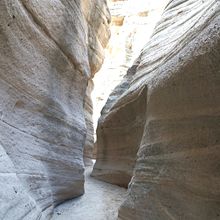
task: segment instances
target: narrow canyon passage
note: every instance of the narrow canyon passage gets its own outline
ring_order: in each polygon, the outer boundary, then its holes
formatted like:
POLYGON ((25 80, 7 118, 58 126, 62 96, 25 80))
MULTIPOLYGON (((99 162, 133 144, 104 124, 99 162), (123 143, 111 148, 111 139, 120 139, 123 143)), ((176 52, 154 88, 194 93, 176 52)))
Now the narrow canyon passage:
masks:
POLYGON ((83 196, 73 199, 62 204, 55 208, 54 214, 51 220, 66 220, 70 219, 75 220, 113 220, 117 219, 118 211, 119 207, 122 203, 125 197, 126 193, 126 189, 110 184, 97 180, 90 176, 92 170, 92 166, 86 168, 85 175, 85 193, 83 196))
POLYGON ((65 0, 33 1, 23 0, 1 0, 0 7, 0 188, 0 220, 220 220, 220 53, 220 0, 212 0, 65 0))
MULTIPOLYGON (((93 119, 93 124, 89 118, 89 129, 93 132, 93 126, 95 134, 102 108, 104 107, 110 95, 123 79, 135 60, 143 47, 143 42, 147 42, 153 32, 154 27, 159 19, 168 0, 160 0, 154 4, 152 1, 139 0, 139 3, 134 6, 132 0, 124 1, 117 1, 109 0, 108 4, 111 14, 112 19, 111 26, 111 37, 105 52, 105 59, 101 69, 97 72, 89 83, 88 90, 88 97, 92 97, 88 99, 86 108, 90 109, 90 113, 93 119)), ((93 166, 87 166, 91 162, 92 154, 96 154, 96 148, 93 153, 94 143, 96 140, 96 134, 92 137, 91 131, 88 140, 85 145, 84 150, 84 162, 86 166, 85 170, 85 194, 79 197, 68 201, 61 204, 55 208, 52 219, 57 220, 116 220, 118 217, 118 210, 125 199, 127 190, 124 188, 98 180, 90 176, 92 172, 93 166)), ((123 178, 126 186, 130 180, 130 176, 128 177, 121 172, 116 178, 115 184, 120 183, 123 178)), ((126 170, 130 170, 130 162, 123 162, 126 170)), ((135 102, 137 110, 143 109, 135 102)), ((111 178, 111 169, 114 167, 110 167, 108 176, 111 178)), ((93 171, 93 175, 98 176, 93 171)), ((107 181, 110 179, 104 179, 107 181)))

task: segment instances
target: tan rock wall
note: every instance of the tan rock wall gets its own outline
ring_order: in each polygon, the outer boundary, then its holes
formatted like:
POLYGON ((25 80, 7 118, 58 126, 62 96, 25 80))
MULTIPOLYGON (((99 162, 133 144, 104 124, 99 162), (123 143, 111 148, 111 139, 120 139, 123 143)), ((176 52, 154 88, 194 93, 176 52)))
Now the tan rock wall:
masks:
POLYGON ((55 205, 63 201, 83 194, 84 177, 83 152, 87 130, 84 111, 84 103, 88 81, 94 73, 94 66, 99 69, 103 58, 103 47, 108 39, 109 33, 108 29, 109 15, 105 1, 67 1, 59 0, 55 1, 4 0, 0 2, 0 88, 0 184, 0 219, 47 219, 55 205), (98 18, 95 23, 91 18, 97 14, 98 18), (92 56, 97 58, 99 62, 93 61, 92 56))
MULTIPOLYGON (((219 171, 220 151, 219 139, 220 135, 220 55, 220 6, 218 1, 172 0, 166 8, 161 20, 157 26, 151 39, 144 48, 135 65, 130 76, 130 70, 124 80, 111 95, 102 113, 98 130, 98 160, 93 172, 95 176, 110 182, 118 182, 117 174, 124 171, 127 165, 127 172, 132 173, 128 168, 128 160, 125 160, 125 155, 131 160, 136 160, 133 176, 129 186, 128 197, 121 207, 119 213, 119 219, 150 219, 154 220, 169 219, 203 220, 219 218, 220 196, 220 175, 219 171), (144 130, 134 137, 140 136, 135 145, 132 145, 131 138, 137 130, 131 125, 139 121, 144 123, 144 130), (145 107, 145 114, 140 114, 137 106, 145 107), (142 104, 135 104, 136 108, 131 104, 138 101, 142 104), (145 99, 140 93, 145 90, 145 99), (137 157, 134 152, 134 148, 138 150, 137 157), (111 176, 110 180, 106 177, 107 173, 111 176)), ((116 184, 123 183, 124 178, 116 184)))
POLYGON ((109 96, 114 89, 121 81, 126 74, 128 68, 132 65, 134 61, 139 55, 141 50, 152 34, 153 30, 161 15, 166 4, 170 0, 158 0, 154 1, 150 0, 135 0, 116 1, 108 0, 108 4, 111 14, 111 37, 105 51, 105 56, 106 58, 100 70, 95 75, 93 79, 95 86, 92 95, 92 99, 95 106, 93 117, 95 130, 96 130, 99 117, 100 117, 100 113, 109 96))
POLYGON ((104 60, 104 49, 107 45, 108 41, 110 37, 110 33, 109 24, 111 20, 111 17, 106 1, 100 0, 96 0, 95 4, 93 1, 86 0, 81 2, 83 11, 87 22, 89 23, 88 30, 88 55, 91 74, 87 86, 86 92, 86 96, 84 102, 84 107, 86 123, 87 130, 86 139, 84 147, 84 161, 85 165, 89 165, 93 164, 91 159, 93 159, 94 139, 93 113, 93 105, 91 97, 92 92, 94 87, 92 79, 97 71, 99 71, 104 60))

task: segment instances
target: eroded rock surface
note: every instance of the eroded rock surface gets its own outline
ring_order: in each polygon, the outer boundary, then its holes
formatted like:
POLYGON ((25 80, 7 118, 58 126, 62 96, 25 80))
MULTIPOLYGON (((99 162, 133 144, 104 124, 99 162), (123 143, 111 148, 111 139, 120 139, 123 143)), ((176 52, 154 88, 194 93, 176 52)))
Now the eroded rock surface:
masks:
POLYGON ((168 0, 159 0, 155 1, 149 0, 137 0, 134 5, 133 0, 119 1, 115 1, 109 0, 109 7, 112 15, 111 30, 111 38, 106 49, 106 59, 100 71, 95 75, 94 80, 95 87, 92 94, 94 105, 96 106, 93 117, 94 119, 94 127, 96 128, 98 120, 101 110, 104 106, 97 131, 97 137, 102 136, 106 140, 102 141, 99 137, 96 146, 101 145, 101 150, 97 151, 97 147, 95 149, 95 154, 97 161, 92 175, 112 183, 127 187, 132 175, 136 156, 131 158, 130 154, 135 156, 140 145, 136 144, 140 141, 145 120, 142 121, 146 111, 145 106, 142 102, 146 101, 145 89, 140 92, 140 98, 143 101, 135 100, 130 103, 126 103, 126 108, 133 108, 132 115, 126 110, 119 114, 115 111, 115 115, 121 115, 112 125, 111 122, 102 130, 102 123, 109 123, 105 119, 105 115, 122 93, 129 88, 129 81, 132 80, 132 75, 135 74, 139 61, 137 60, 133 67, 129 69, 127 76, 125 76, 130 65, 131 66, 145 44, 152 34, 156 23, 159 20, 168 0), (130 134, 131 125, 134 132, 130 134), (120 133, 121 139, 117 138, 120 133), (121 85, 117 86, 121 81, 121 85), (137 119, 135 115, 139 115, 137 119), (111 94, 110 99, 108 94, 111 94), (111 160, 112 157, 116 159, 111 160), (106 106, 104 105, 107 100, 106 106), (122 120, 124 124, 121 124, 122 120), (102 151, 108 151, 107 153, 102 151), (108 155, 107 157, 103 155, 108 155))
POLYGON ((84 181, 83 148, 86 138, 87 128, 84 114, 87 110, 84 103, 88 81, 101 66, 103 59, 103 48, 107 43, 109 36, 108 24, 110 17, 105 1, 67 1, 59 0, 55 1, 4 0, 0 1, 0 49, 1 53, 0 60, 0 174, 0 219, 48 219, 55 205, 63 201, 84 194, 84 181))
POLYGON ((93 117, 92 119, 93 111, 93 106, 91 97, 91 93, 93 90, 94 85, 92 80, 95 74, 95 73, 99 71, 104 60, 104 49, 107 45, 108 41, 110 37, 110 33, 109 24, 111 20, 111 16, 109 10, 107 6, 106 1, 101 0, 97 0, 94 2, 88 0, 86 1, 80 1, 82 5, 82 9, 84 13, 86 20, 88 24, 88 54, 91 74, 87 85, 86 96, 84 102, 85 117, 87 130, 86 139, 84 149, 84 163, 86 166, 92 164, 92 159, 94 159, 93 155, 94 141, 94 134, 93 117))
POLYGON ((139 55, 142 48, 152 34, 156 24, 160 18, 164 8, 169 0, 158 0, 154 1, 150 0, 134 0, 126 0, 122 1, 108 0, 108 4, 111 14, 111 37, 105 51, 105 60, 100 70, 95 75, 93 79, 95 86, 92 95, 92 99, 95 107, 93 117, 95 130, 96 130, 99 117, 100 117, 100 113, 109 96, 114 89, 121 81, 126 74, 128 68, 132 65, 134 61, 139 55))
POLYGON ((172 0, 167 6, 161 20, 158 24, 151 39, 144 48, 139 57, 122 82, 111 95, 102 113, 98 128, 98 159, 93 172, 94 176, 123 186, 125 175, 133 173, 130 164, 136 162, 132 179, 129 185, 129 193, 127 199, 121 207, 119 213, 119 218, 124 220, 133 219, 143 220, 148 219, 152 220, 171 219, 198 220, 219 219, 220 213, 220 143, 220 53, 220 8, 219 1, 211 0, 204 1, 190 0, 172 0))
POLYGON ((93 111, 93 104, 91 98, 91 93, 93 89, 94 85, 93 84, 93 80, 89 80, 88 83, 86 91, 86 95, 84 105, 85 115, 85 119, 87 130, 86 138, 85 142, 83 155, 85 167, 93 164, 92 159, 95 159, 93 158, 94 140, 94 134, 93 117, 92 119, 93 111))

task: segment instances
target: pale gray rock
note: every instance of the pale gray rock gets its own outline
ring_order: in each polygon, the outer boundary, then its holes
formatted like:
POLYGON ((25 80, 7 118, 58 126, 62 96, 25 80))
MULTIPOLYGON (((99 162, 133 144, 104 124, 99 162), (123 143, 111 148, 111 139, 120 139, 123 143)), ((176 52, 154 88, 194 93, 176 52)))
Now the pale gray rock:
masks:
POLYGON ((93 153, 94 149, 94 134, 93 117, 92 119, 93 111, 93 106, 91 96, 93 90, 94 84, 92 79, 97 71, 99 71, 104 60, 104 49, 106 46, 110 37, 110 33, 109 24, 111 20, 111 16, 109 10, 107 6, 106 1, 100 0, 96 0, 95 4, 93 1, 86 0, 88 1, 82 1, 82 7, 86 20, 89 24, 88 29, 88 41, 89 45, 88 50, 88 55, 91 74, 88 83, 86 91, 86 96, 84 101, 84 105, 85 117, 87 129, 86 139, 84 147, 84 163, 87 167, 87 165, 92 165, 92 159, 94 159, 93 153))
POLYGON ((105 1, 82 1, 67 1, 59 0, 55 1, 4 0, 0 2, 0 91, 0 178, 0 219, 14 220, 19 219, 49 219, 54 206, 63 201, 84 194, 84 176, 83 149, 86 139, 87 129, 84 110, 84 103, 88 81, 94 74, 94 65, 99 68, 103 59, 103 47, 108 39, 109 35, 108 25, 109 21, 109 14, 105 1), (92 55, 97 56, 100 63, 93 64, 92 55), (96 21, 95 26, 91 16, 101 14, 96 21), (104 37, 100 35, 101 30, 104 37))
POLYGON ((85 166, 89 166, 93 164, 92 159, 94 159, 93 155, 94 145, 94 135, 93 118, 92 119, 93 111, 93 104, 91 98, 91 93, 93 89, 93 81, 91 80, 89 80, 86 92, 85 103, 84 101, 85 118, 87 129, 86 140, 85 142, 83 155, 84 161, 85 166))
POLYGON ((134 67, 134 71, 129 71, 124 80, 111 95, 102 113, 98 128, 98 159, 93 172, 94 176, 109 182, 124 185, 127 174, 133 176, 129 185, 128 196, 119 211, 119 219, 124 220, 142 219, 157 220, 164 219, 203 220, 220 218, 220 146, 219 142, 220 134, 220 19, 220 2, 213 0, 202 1, 192 0, 171 0, 165 10, 161 20, 157 25, 153 35, 142 51, 134 67))
POLYGON ((150 0, 139 0, 135 0, 117 1, 108 0, 108 4, 111 15, 111 37, 105 52, 105 60, 99 72, 96 73, 93 79, 95 85, 92 94, 92 99, 95 107, 93 112, 94 128, 96 130, 101 111, 111 93, 114 89, 121 81, 126 74, 128 69, 139 55, 141 50, 152 34, 155 26, 160 18, 164 8, 169 0, 158 0, 154 1, 150 0))

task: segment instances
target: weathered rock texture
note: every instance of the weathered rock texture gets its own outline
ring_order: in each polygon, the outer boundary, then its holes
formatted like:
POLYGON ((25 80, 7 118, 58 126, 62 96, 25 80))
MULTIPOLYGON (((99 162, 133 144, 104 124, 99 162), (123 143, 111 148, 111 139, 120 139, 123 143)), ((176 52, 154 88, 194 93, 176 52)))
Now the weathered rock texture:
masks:
POLYGON ((141 219, 157 220, 174 219, 195 220, 220 219, 220 213, 220 116, 220 8, 219 1, 211 0, 204 1, 190 0, 172 0, 168 5, 149 43, 145 46, 135 64, 129 71, 124 80, 111 95, 102 113, 98 129, 98 160, 92 173, 100 179, 124 185, 128 179, 125 175, 133 173, 130 164, 136 163, 132 180, 129 185, 128 197, 121 207, 119 213, 119 219, 141 219))
POLYGON ((94 134, 93 117, 92 119, 93 113, 93 104, 91 98, 91 93, 93 89, 93 81, 91 80, 89 80, 86 92, 85 103, 84 101, 85 116, 85 120, 87 129, 86 140, 85 142, 83 155, 84 161, 85 166, 88 166, 93 165, 92 159, 94 159, 93 155, 94 143, 94 134))
POLYGON ((84 191, 83 187, 84 183, 83 148, 87 134, 84 110, 88 112, 87 107, 84 103, 88 81, 99 68, 103 60, 103 48, 106 44, 109 37, 108 25, 109 21, 109 13, 105 1, 81 1, 45 0, 41 1, 31 0, 0 0, 0 49, 1 53, 0 60, 0 177, 0 219, 45 219, 49 216, 55 205, 67 199, 81 195, 84 191))
POLYGON ((87 87, 85 100, 84 104, 85 116, 87 131, 86 140, 84 148, 84 161, 85 165, 91 165, 93 157, 94 138, 94 134, 93 119, 92 117, 93 113, 93 106, 91 97, 91 93, 93 89, 93 82, 92 77, 93 79, 95 73, 99 71, 103 62, 104 54, 104 49, 106 46, 110 37, 110 33, 109 24, 111 20, 110 13, 105 0, 97 0, 94 2, 88 0, 86 1, 80 1, 83 6, 82 7, 84 14, 89 25, 88 28, 88 44, 89 42, 88 52, 91 75, 89 79, 87 87))
POLYGON ((100 113, 110 94, 121 81, 126 74, 127 70, 133 63, 140 53, 140 52, 144 45, 150 37, 154 29, 155 25, 159 19, 168 0, 158 0, 154 1, 150 0, 134 0, 126 0, 122 1, 108 0, 108 5, 112 16, 111 29, 111 37, 106 50, 105 56, 106 58, 99 72, 95 75, 93 80, 95 86, 92 95, 92 99, 95 107, 93 116, 94 122, 94 126, 96 129, 100 113))

